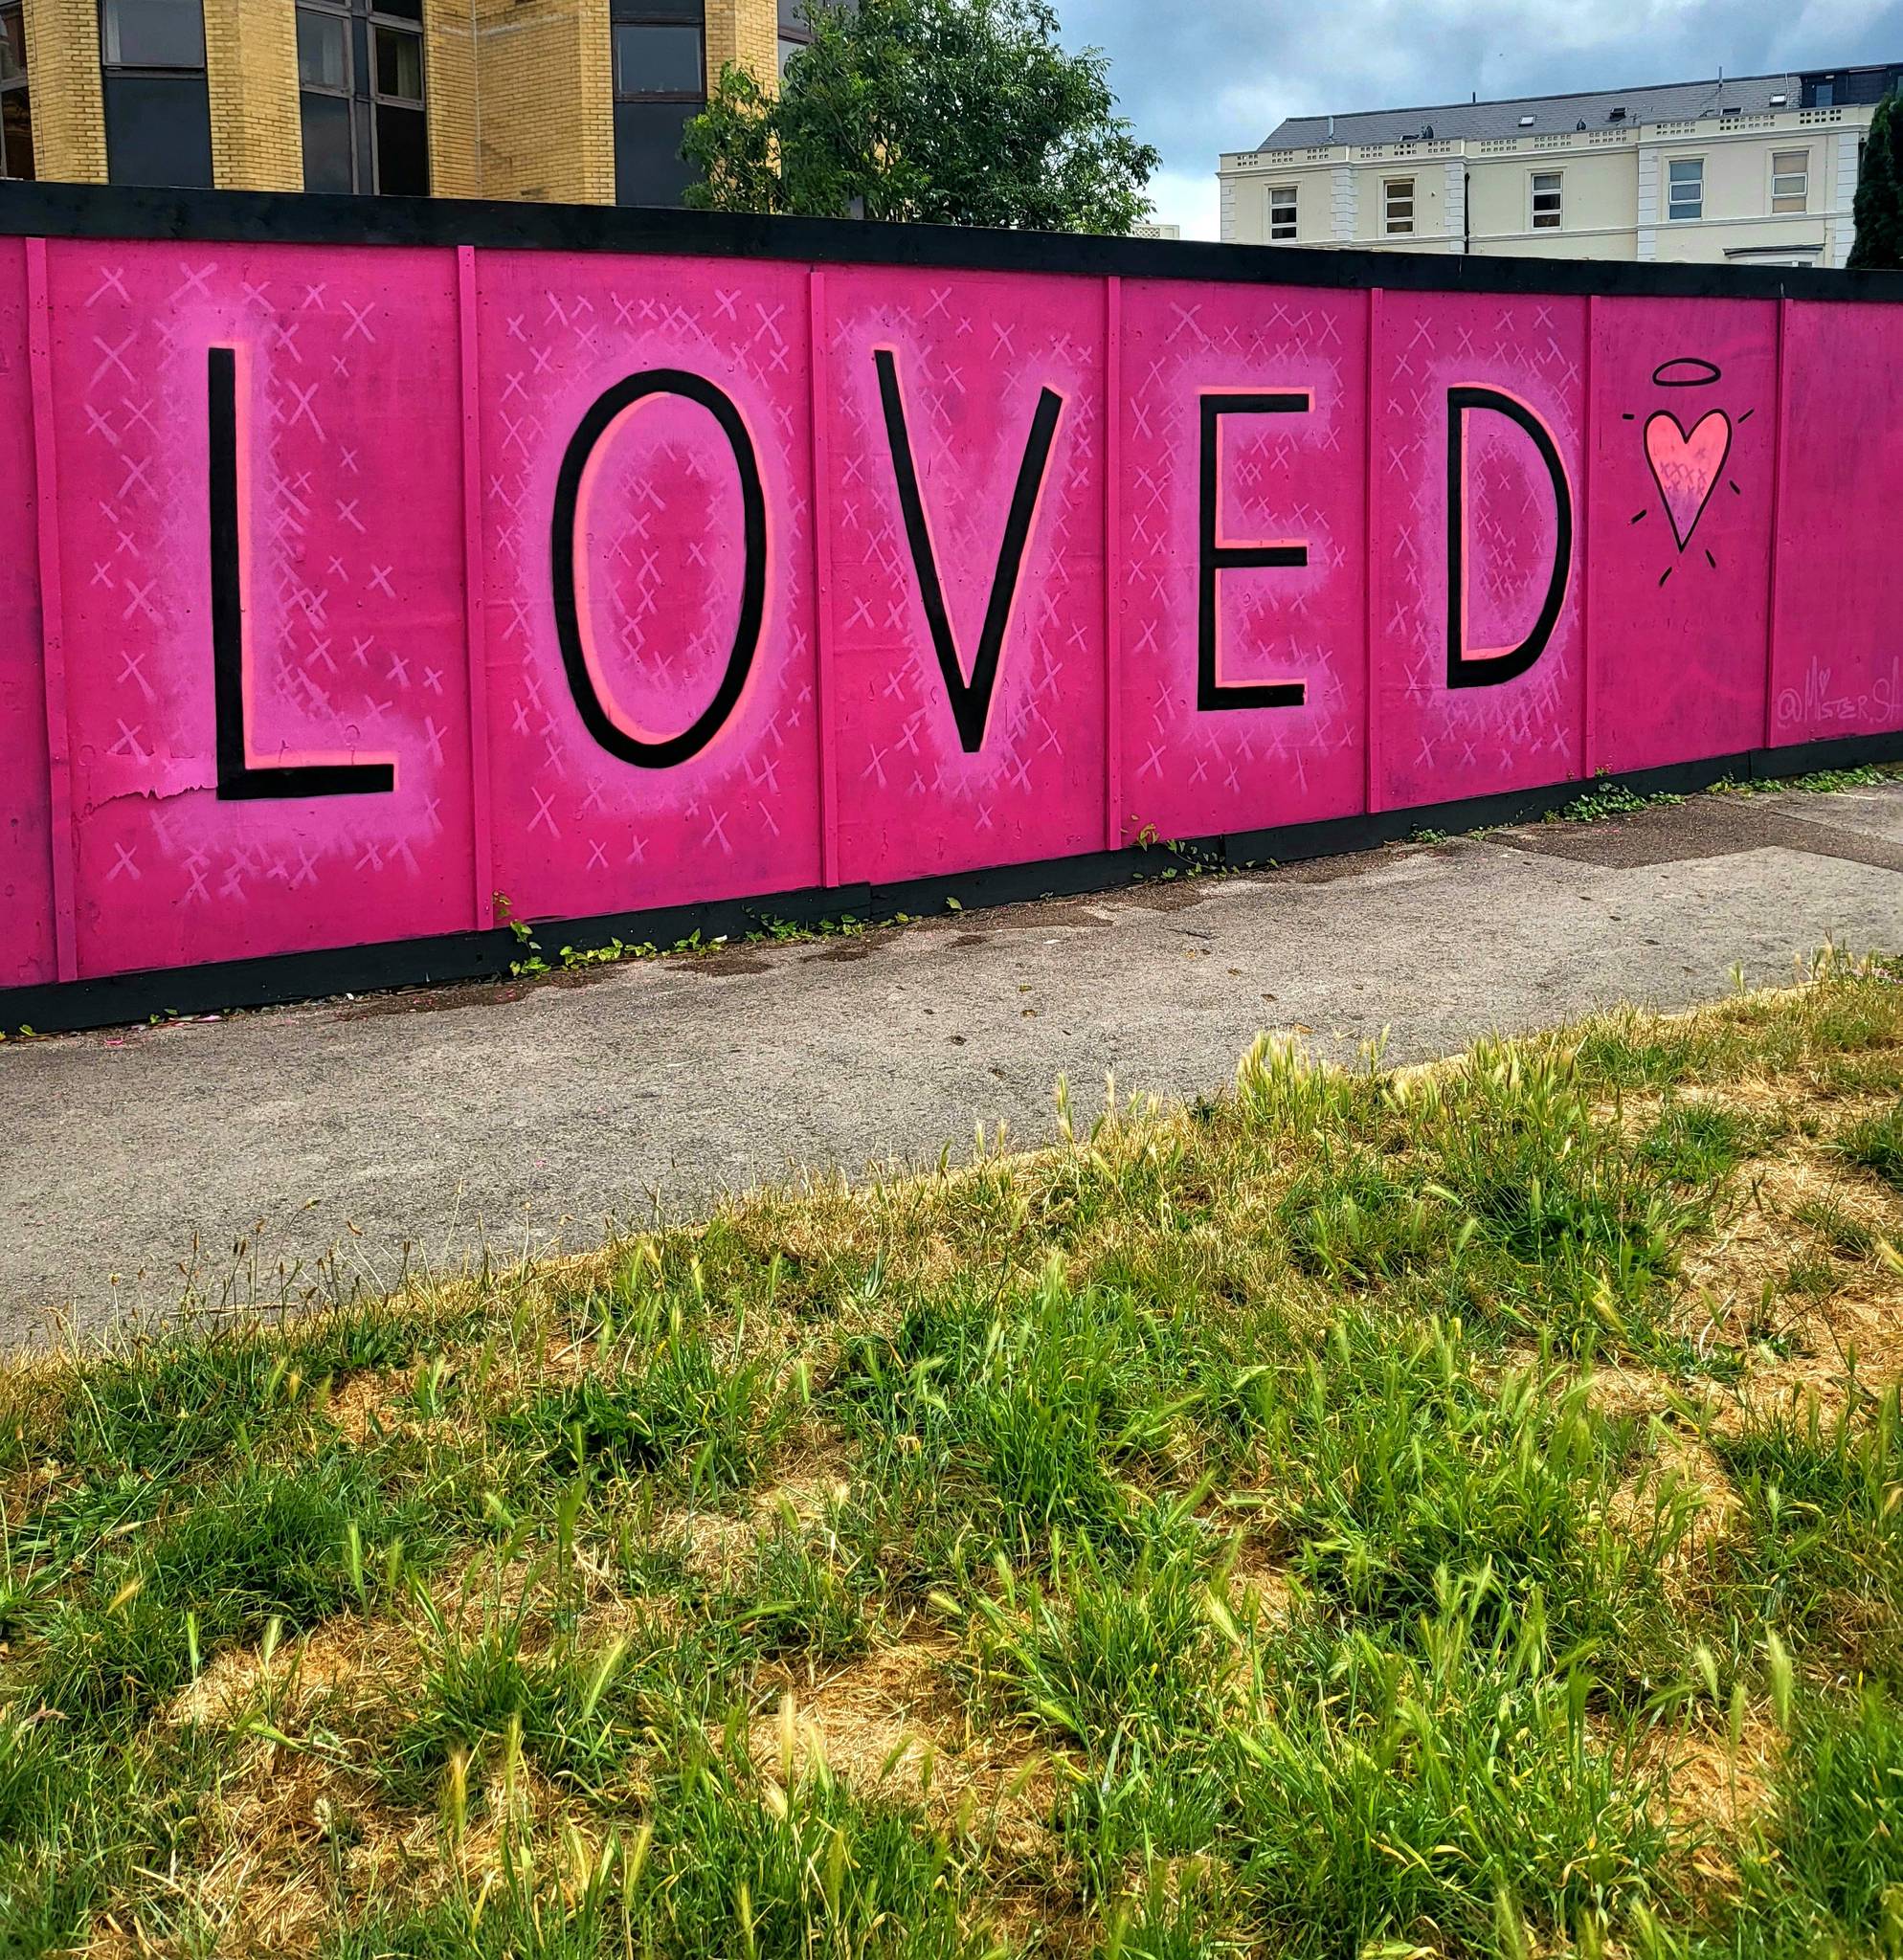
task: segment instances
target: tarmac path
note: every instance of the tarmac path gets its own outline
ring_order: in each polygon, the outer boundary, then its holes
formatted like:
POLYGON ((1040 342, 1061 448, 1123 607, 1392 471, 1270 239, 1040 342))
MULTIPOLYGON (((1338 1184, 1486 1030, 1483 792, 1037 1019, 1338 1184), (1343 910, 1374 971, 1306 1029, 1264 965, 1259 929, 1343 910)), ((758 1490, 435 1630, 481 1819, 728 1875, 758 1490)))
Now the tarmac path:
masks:
POLYGON ((1259 1028, 1300 1026, 1323 1052, 1347 1054, 1386 1029, 1392 1060, 1444 1054, 1486 1032, 1543 1025, 1622 998, 1669 1008, 1724 993, 1737 967, 1755 983, 1780 981, 1827 939, 1855 951, 1903 948, 1903 782, 1833 793, 1700 797, 1599 824, 1534 824, 1477 837, 940 918, 847 940, 736 947, 571 977, 346 1000, 216 1019, 6 1043, 0 1050, 0 1339, 31 1340, 55 1311, 81 1326, 198 1297, 273 1298, 393 1279, 406 1258, 434 1265, 597 1240, 609 1228, 701 1209, 721 1192, 802 1168, 931 1160, 1002 1122, 1027 1143, 1049 1133, 1055 1079, 1067 1075, 1080 1115, 1101 1106, 1102 1083, 1183 1096, 1220 1089, 1259 1028))

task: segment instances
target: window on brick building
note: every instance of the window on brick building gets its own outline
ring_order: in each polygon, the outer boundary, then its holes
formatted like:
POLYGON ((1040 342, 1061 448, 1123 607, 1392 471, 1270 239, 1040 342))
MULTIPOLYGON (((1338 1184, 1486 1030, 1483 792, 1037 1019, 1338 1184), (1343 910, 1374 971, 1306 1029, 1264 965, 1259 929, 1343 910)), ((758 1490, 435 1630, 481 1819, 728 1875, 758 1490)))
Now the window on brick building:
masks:
POLYGON ((301 0, 296 12, 305 189, 312 191, 393 195, 428 195, 430 183, 422 0, 301 0))
POLYGON ((705 26, 699 17, 622 19, 618 7, 613 29, 615 94, 619 100, 705 100, 705 26))
POLYGON ((693 174, 680 154, 686 124, 705 108, 707 85, 704 0, 612 0, 611 22, 617 202, 626 205, 679 205, 693 174))
POLYGON ((101 0, 101 48, 108 175, 113 184, 208 189, 213 181, 202 0, 101 0))
POLYGON ((32 179, 34 171, 23 4, 15 0, 11 4, 0 4, 0 178, 32 179))
POLYGON ((784 79, 788 64, 803 48, 811 43, 812 35, 800 0, 777 0, 777 72, 779 78, 784 79))

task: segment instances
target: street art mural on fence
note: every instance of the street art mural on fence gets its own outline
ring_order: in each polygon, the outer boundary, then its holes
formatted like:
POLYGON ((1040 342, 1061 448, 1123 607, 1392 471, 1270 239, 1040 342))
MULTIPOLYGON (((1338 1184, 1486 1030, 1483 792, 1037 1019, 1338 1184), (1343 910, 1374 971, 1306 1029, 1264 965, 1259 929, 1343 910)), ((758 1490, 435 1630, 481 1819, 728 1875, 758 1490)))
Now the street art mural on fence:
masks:
POLYGON ((1371 290, 547 250, 92 241, 0 239, 0 878, 11 918, 0 988, 395 941, 496 924, 916 878, 1418 805, 1903 725, 1903 556, 1878 514, 1903 507, 1903 449, 1894 404, 1903 308, 1836 301, 1371 290))

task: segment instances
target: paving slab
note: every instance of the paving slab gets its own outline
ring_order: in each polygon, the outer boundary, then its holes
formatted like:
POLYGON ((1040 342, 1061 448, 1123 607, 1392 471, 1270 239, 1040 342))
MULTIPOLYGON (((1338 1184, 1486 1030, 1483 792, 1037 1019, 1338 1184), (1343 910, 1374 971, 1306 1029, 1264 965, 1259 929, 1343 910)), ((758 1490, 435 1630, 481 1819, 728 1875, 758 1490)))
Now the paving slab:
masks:
POLYGON ((1107 1074, 1126 1092, 1189 1096, 1220 1088, 1259 1029, 1292 1026, 1331 1055, 1383 1037, 1392 1059, 1420 1058, 1626 999, 1669 1009, 1722 994, 1739 970, 1754 984, 1786 980, 1826 940, 1856 951, 1903 947, 1903 782, 1832 795, 1708 796, 1593 825, 1545 824, 1265 871, 1153 883, 1105 895, 952 915, 850 940, 745 946, 531 983, 458 988, 11 1044, 0 1050, 0 1341, 34 1339, 55 1313, 82 1327, 198 1299, 292 1300, 392 1281, 407 1260, 437 1267, 596 1241, 614 1228, 699 1211, 726 1191, 798 1169, 929 1162, 1001 1124, 1026 1143, 1050 1133, 1055 1079, 1067 1076, 1080 1111, 1100 1107, 1107 1074))
POLYGON ((1789 794, 1767 800, 1791 820, 1805 822, 1867 838, 1880 838, 1903 847, 1903 798, 1873 788, 1851 791, 1789 794))

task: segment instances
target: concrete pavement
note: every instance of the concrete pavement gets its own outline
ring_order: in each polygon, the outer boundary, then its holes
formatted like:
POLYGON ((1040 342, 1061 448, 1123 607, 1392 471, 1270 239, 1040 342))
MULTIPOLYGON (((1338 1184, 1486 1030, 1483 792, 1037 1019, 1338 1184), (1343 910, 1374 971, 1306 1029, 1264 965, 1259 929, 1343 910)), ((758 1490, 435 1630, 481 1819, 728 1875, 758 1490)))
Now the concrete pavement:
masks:
POLYGON ((743 947, 539 983, 462 988, 19 1043, 0 1048, 0 1340, 28 1339, 55 1309, 84 1325, 197 1297, 276 1298, 391 1281, 407 1258, 435 1265, 594 1240, 614 1225, 676 1214, 791 1168, 930 1159, 1001 1121, 1025 1142, 1049 1131, 1054 1079, 1066 1073, 1080 1112, 1096 1108, 1107 1070, 1124 1090, 1187 1095, 1220 1087, 1259 1028, 1300 1024, 1330 1053, 1390 1030, 1390 1058, 1409 1060, 1625 998, 1668 1008, 1723 992, 1736 965, 1755 982, 1780 981, 1826 938, 1856 950, 1903 947, 1903 782, 1825 795, 1703 797, 1597 825, 1533 825, 1466 839, 943 918, 847 941, 743 947))

